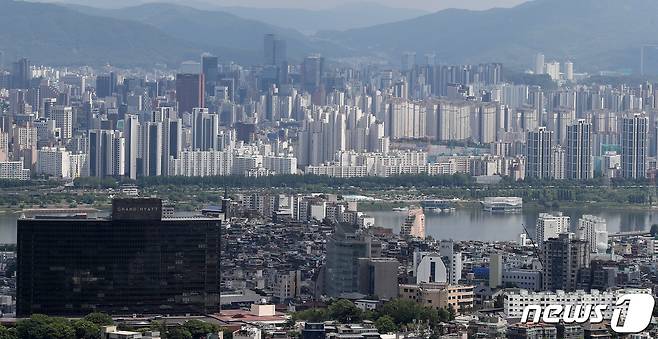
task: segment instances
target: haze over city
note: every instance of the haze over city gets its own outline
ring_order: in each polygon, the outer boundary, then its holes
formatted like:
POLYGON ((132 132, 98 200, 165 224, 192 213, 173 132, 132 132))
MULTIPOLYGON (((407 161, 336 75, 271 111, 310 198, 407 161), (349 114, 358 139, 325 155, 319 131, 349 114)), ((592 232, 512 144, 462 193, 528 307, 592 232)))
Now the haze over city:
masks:
POLYGON ((658 116, 658 0, 410 0, 406 1, 292 0, 86 0, 28 1, 0 0, 0 339, 572 339, 658 339, 658 116))

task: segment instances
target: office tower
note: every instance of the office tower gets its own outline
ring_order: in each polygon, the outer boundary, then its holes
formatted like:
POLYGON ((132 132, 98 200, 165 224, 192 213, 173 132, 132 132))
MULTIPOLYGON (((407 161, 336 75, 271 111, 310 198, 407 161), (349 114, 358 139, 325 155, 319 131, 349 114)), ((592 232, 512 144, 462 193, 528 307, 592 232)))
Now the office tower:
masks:
POLYGON ((569 179, 580 180, 593 178, 594 173, 593 168, 592 143, 592 124, 587 122, 583 119, 579 119, 576 123, 567 127, 566 168, 566 177, 569 179))
POLYGON ((218 115, 213 113, 209 113, 208 109, 202 108, 194 108, 192 116, 192 146, 193 150, 200 150, 204 151, 213 150, 218 150, 219 119, 218 115))
POLYGON ((584 215, 579 219, 577 233, 578 240, 579 239, 587 241, 589 249, 591 253, 606 253, 608 246, 608 239, 607 224, 605 219, 591 215, 584 215))
POLYGON ((125 175, 125 141, 120 131, 110 130, 101 130, 97 129, 88 131, 88 162, 89 176, 102 178, 109 176, 117 177, 125 175))
POLYGON ((535 60, 534 73, 537 74, 544 74, 545 58, 543 54, 539 53, 535 56, 535 60))
POLYGON ((359 258, 358 263, 359 293, 370 296, 376 296, 380 299, 389 300, 398 297, 398 273, 399 263, 397 259, 393 258, 359 258))
POLYGON ((320 87, 322 79, 324 59, 319 55, 312 55, 305 58, 302 66, 303 84, 303 88, 310 93, 314 93, 320 87))
POLYGON ((141 130, 143 134, 143 176, 158 176, 162 175, 162 169, 163 143, 162 139, 163 135, 162 130, 163 122, 148 122, 142 125, 141 130))
POLYGON ((541 248, 541 244, 552 238, 557 238, 560 234, 569 232, 570 224, 570 217, 562 215, 562 211, 555 214, 545 213, 540 213, 537 220, 535 233, 535 244, 541 248))
POLYGON ((416 53, 412 52, 405 52, 407 53, 403 53, 401 63, 401 71, 404 72, 412 71, 416 63, 416 53))
POLYGON ((70 140, 73 135, 73 114, 72 107, 64 106, 60 105, 56 105, 53 110, 52 114, 49 118, 55 121, 55 126, 60 129, 60 135, 61 139, 66 140, 70 140))
POLYGON ((125 139, 125 154, 126 158, 125 163, 125 175, 133 180, 137 178, 138 170, 138 163, 139 145, 139 123, 138 116, 134 115, 126 115, 124 118, 124 128, 123 135, 125 139))
POLYGON ((109 97, 113 95, 116 91, 117 84, 116 75, 113 73, 109 73, 111 74, 98 75, 96 79, 96 88, 95 86, 96 93, 96 97, 101 98, 109 97))
POLYGON ((188 73, 184 74, 176 74, 176 100, 178 103, 178 111, 179 115, 186 113, 192 113, 194 108, 198 108, 205 107, 204 92, 205 87, 203 74, 191 74, 188 73))
POLYGON ((414 276, 416 277, 416 284, 427 283, 448 283, 448 270, 440 254, 435 252, 421 252, 415 251, 414 254, 412 267, 414 276))
POLYGON ((590 252, 586 241, 574 239, 574 233, 562 233, 556 238, 552 238, 543 243, 542 249, 543 277, 543 290, 555 290, 572 291, 576 290, 579 279, 582 274, 586 273, 585 269, 590 266, 590 252))
POLYGON ((569 81, 573 81, 574 79, 574 74, 573 63, 570 61, 568 61, 564 63, 565 71, 564 69, 565 79, 569 81))
POLYGON ((12 73, 12 88, 17 89, 28 89, 30 86, 30 81, 32 77, 31 72, 31 66, 30 61, 26 58, 22 58, 13 64, 12 73))
POLYGON ((448 275, 448 283, 452 285, 457 285, 461 279, 463 266, 462 261, 462 253, 454 251, 454 240, 442 240, 440 243, 439 252, 447 269, 448 275))
POLYGON ((162 201, 158 199, 114 199, 112 206, 112 216, 108 219, 73 217, 45 217, 18 220, 17 229, 17 315, 25 317, 35 313, 64 316, 79 316, 94 312, 105 312, 111 314, 205 314, 219 311, 220 261, 220 221, 216 219, 191 218, 179 219, 162 219, 162 201))
POLYGON ((371 239, 362 234, 358 234, 351 230, 346 230, 344 225, 337 225, 336 232, 327 240, 327 254, 324 286, 326 295, 333 297, 339 297, 344 294, 359 292, 359 274, 358 258, 369 258, 371 255, 371 239))
POLYGON ((280 39, 274 34, 266 34, 264 37, 264 65, 281 66, 287 62, 287 45, 285 40, 280 39))
POLYGON ((202 57, 202 72, 205 84, 205 95, 210 96, 215 96, 215 87, 217 83, 219 75, 218 64, 218 57, 212 55, 204 54, 202 57))
POLYGON ((540 127, 535 130, 528 132, 526 144, 526 176, 539 179, 548 179, 552 177, 551 171, 553 140, 553 132, 546 130, 546 127, 540 127))
POLYGON ((489 288, 496 288, 502 286, 502 276, 504 264, 503 261, 503 255, 500 253, 494 253, 490 255, 489 270, 489 288))
POLYGON ((646 177, 648 145, 648 134, 649 118, 638 113, 623 117, 622 122, 621 140, 622 174, 623 178, 633 179, 644 178, 646 177))

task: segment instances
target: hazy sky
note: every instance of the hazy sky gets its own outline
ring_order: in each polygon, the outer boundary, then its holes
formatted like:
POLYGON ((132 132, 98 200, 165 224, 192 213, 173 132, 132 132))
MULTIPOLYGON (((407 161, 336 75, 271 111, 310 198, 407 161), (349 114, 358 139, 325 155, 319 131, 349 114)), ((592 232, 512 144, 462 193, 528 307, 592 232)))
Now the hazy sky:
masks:
POLYGON ((233 6, 279 8, 284 7, 293 8, 317 9, 334 7, 340 4, 348 2, 369 2, 378 3, 392 7, 401 8, 410 8, 421 9, 427 11, 436 11, 448 8, 481 9, 486 9, 494 7, 511 7, 526 1, 527 0, 28 0, 26 1, 45 2, 56 2, 80 4, 98 7, 112 8, 129 6, 147 2, 173 2, 198 7, 202 4, 210 4, 218 6, 233 6))
MULTIPOLYGON (((520 3, 525 2, 525 0, 406 0, 402 1, 398 0, 369 0, 369 2, 375 2, 387 5, 393 7, 399 7, 414 8, 432 11, 449 8, 486 9, 494 7, 511 7, 520 3)), ((236 6, 273 7, 289 7, 314 9, 332 7, 338 4, 348 2, 355 2, 357 1, 337 0, 201 0, 207 2, 221 5, 236 6)), ((178 0, 184 2, 184 0, 178 0)))

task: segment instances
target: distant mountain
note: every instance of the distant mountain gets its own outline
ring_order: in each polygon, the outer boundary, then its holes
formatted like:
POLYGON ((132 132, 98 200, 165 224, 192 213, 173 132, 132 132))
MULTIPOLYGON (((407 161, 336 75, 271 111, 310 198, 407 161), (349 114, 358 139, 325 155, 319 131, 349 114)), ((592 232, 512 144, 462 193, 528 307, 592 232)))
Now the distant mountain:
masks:
POLYGON ((70 6, 74 9, 87 14, 131 21, 149 25, 177 39, 190 42, 199 45, 211 46, 217 49, 229 48, 251 52, 252 60, 256 62, 262 60, 263 36, 268 33, 274 33, 287 41, 289 57, 299 59, 306 54, 313 52, 320 52, 326 55, 332 55, 338 51, 336 47, 329 44, 322 44, 316 43, 305 35, 293 29, 282 28, 250 19, 245 19, 223 11, 215 10, 205 10, 168 3, 148 3, 141 5, 116 9, 104 9, 82 6, 70 6))
POLYGON ((641 44, 658 43, 658 37, 655 32, 658 28, 658 0, 535 0, 507 9, 494 9, 482 11, 456 10, 446 10, 409 20, 340 32, 322 32, 319 37, 332 41, 349 49, 351 54, 358 55, 367 54, 380 57, 398 63, 403 52, 414 51, 420 54, 432 52, 436 53, 440 61, 455 63, 499 61, 516 68, 527 68, 531 66, 533 56, 538 52, 545 52, 547 59, 570 59, 576 63, 576 68, 582 70, 629 68, 637 69, 641 44))
POLYGON ((284 8, 225 7, 220 9, 241 17, 257 20, 277 26, 292 28, 307 34, 311 34, 325 30, 344 30, 375 25, 409 19, 424 15, 429 12, 415 9, 395 8, 384 6, 374 2, 357 2, 353 3, 346 3, 334 8, 321 10, 315 10, 284 8))
POLYGON ((0 0, 0 49, 4 54, 4 59, 8 61, 24 56, 29 58, 35 63, 42 63, 66 65, 101 65, 109 63, 117 65, 144 66, 152 66, 157 63, 175 65, 183 60, 199 57, 202 52, 207 50, 237 58, 246 58, 252 54, 233 48, 218 48, 191 42, 171 36, 151 26, 132 21, 90 15, 81 13, 68 8, 50 4, 0 0))

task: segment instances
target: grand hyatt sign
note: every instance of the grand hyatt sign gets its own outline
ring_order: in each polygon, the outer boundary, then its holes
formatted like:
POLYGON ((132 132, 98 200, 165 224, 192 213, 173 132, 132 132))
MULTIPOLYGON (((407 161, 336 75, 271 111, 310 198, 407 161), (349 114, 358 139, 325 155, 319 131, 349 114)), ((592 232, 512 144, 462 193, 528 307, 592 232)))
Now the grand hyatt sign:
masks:
POLYGON ((112 209, 112 220, 162 220, 162 202, 160 199, 150 198, 145 198, 143 199, 117 199, 113 200, 112 209))

